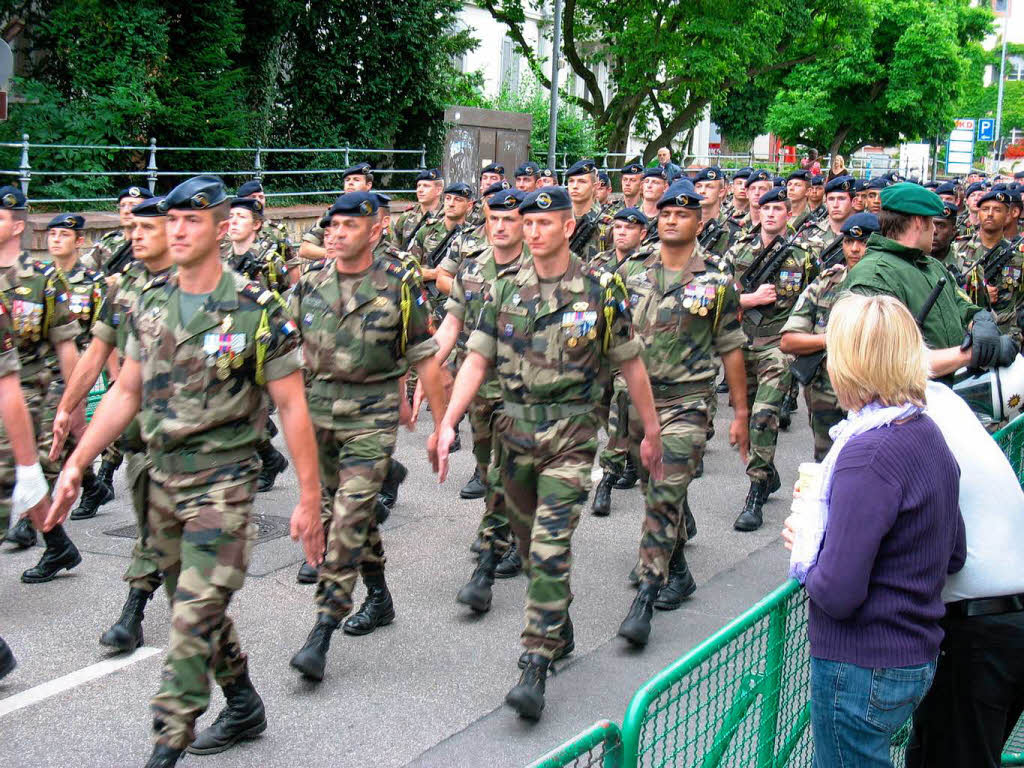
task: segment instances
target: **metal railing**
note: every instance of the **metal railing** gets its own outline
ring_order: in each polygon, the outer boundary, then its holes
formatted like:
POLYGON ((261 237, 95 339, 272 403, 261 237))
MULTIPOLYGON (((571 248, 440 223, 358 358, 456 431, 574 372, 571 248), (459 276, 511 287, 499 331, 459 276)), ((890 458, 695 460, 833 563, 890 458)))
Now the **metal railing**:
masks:
MULTIPOLYGON (((137 180, 154 193, 158 181, 163 178, 183 178, 204 173, 211 173, 226 178, 264 178, 279 176, 327 176, 337 174, 357 162, 380 158, 407 157, 417 164, 413 167, 374 167, 375 174, 415 175, 426 167, 426 146, 415 149, 367 148, 350 146, 317 148, 251 147, 179 147, 158 145, 156 138, 151 138, 149 145, 97 145, 32 143, 28 134, 22 134, 22 142, 0 142, 0 149, 20 149, 20 160, 17 168, 0 169, 0 176, 16 179, 25 195, 34 203, 65 203, 116 202, 116 197, 30 197, 30 189, 33 179, 60 178, 103 178, 137 180), (139 155, 139 167, 122 170, 79 170, 75 168, 33 168, 33 156, 36 152, 56 152, 68 153, 123 152, 139 155), (175 153, 224 153, 238 158, 250 156, 243 169, 236 162, 232 168, 189 170, 171 168, 161 169, 158 159, 163 163, 163 156, 175 153), (339 168, 317 168, 273 169, 265 167, 267 159, 274 155, 335 155, 342 159, 339 168), (145 156, 145 166, 140 165, 145 156)), ((267 192, 267 198, 284 197, 328 196, 339 194, 341 189, 278 191, 267 192)), ((407 188, 380 189, 387 193, 414 193, 413 184, 407 188)))
POLYGON ((622 764, 622 735, 618 725, 608 720, 600 720, 571 741, 553 750, 530 764, 529 768, 620 768, 622 764))

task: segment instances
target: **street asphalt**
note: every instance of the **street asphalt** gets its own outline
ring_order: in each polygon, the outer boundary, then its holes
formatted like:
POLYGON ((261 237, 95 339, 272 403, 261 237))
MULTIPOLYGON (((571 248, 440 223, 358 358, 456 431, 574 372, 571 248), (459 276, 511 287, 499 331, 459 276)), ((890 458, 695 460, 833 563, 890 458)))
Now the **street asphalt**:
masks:
MULTIPOLYGON (((287 538, 287 520, 296 496, 294 473, 287 471, 271 492, 258 495, 255 512, 266 517, 245 586, 236 595, 230 608, 250 660, 251 675, 266 704, 269 727, 261 737, 217 756, 187 756, 180 765, 225 768, 304 765, 360 768, 364 766, 523 766, 602 717, 620 721, 634 689, 785 580, 788 559, 778 537, 800 461, 811 460, 812 441, 802 400, 789 431, 781 434, 777 458, 783 485, 765 507, 766 526, 754 533, 737 533, 731 528, 749 487, 739 457, 726 443, 731 409, 721 397, 716 435, 707 452, 705 476, 691 484, 690 501, 700 530, 685 551, 699 589, 680 611, 656 613, 650 645, 638 653, 615 635, 634 595, 625 578, 635 562, 643 509, 639 488, 613 492, 613 513, 607 518, 583 517, 575 535, 572 580, 576 649, 548 682, 546 710, 538 724, 518 719, 502 700, 518 677, 519 634, 522 629, 525 577, 496 582, 492 611, 479 617, 453 600, 475 563, 469 551, 484 503, 459 499, 458 492, 473 470, 468 425, 463 424, 463 450, 453 456, 453 472, 443 487, 430 472, 424 451, 430 415, 425 413, 415 434, 401 430, 396 456, 411 469, 384 533, 388 580, 398 615, 393 624, 363 638, 334 634, 325 680, 317 686, 301 679, 287 664, 314 623, 313 587, 296 584, 295 573, 302 558, 299 545, 287 538)), ((145 619, 145 646, 129 658, 111 654, 96 641, 119 614, 128 587, 120 580, 130 555, 132 514, 122 471, 115 478, 116 497, 91 520, 68 523, 68 530, 84 555, 82 565, 49 583, 29 586, 19 582, 19 573, 35 563, 43 549, 0 551, 0 632, 18 657, 19 667, 0 683, 0 765, 64 768, 143 766, 150 751, 148 702, 158 685, 170 614, 162 591, 150 604, 145 619)), ((208 726, 223 704, 215 685, 210 708, 197 727, 208 726)))

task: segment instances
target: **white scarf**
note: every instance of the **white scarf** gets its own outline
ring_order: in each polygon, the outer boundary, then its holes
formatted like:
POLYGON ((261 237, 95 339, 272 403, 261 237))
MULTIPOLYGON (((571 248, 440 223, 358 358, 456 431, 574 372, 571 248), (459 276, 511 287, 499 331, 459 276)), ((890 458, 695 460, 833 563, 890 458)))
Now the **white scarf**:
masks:
POLYGON ((816 562, 826 530, 828 519, 828 502, 835 465, 842 450, 853 437, 902 419, 914 416, 923 412, 922 407, 909 403, 898 406, 887 407, 873 402, 856 411, 851 411, 846 418, 831 428, 829 433, 834 443, 821 464, 821 480, 816 497, 812 499, 797 528, 791 556, 789 575, 803 584, 809 570, 816 562))

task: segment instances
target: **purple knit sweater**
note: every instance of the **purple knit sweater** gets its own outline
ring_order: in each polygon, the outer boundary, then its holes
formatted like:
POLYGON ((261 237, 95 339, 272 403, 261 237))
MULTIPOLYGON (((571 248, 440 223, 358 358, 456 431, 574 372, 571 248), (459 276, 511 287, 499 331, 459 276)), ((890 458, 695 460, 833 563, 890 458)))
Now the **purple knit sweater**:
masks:
POLYGON ((810 600, 808 631, 812 657, 847 662, 870 668, 910 666, 935 660, 943 634, 938 622, 945 612, 940 593, 947 574, 960 570, 966 557, 965 530, 958 506, 959 468, 937 426, 925 415, 903 423, 878 428, 852 438, 837 458, 830 492, 827 530, 816 565, 809 571, 805 585, 810 600))

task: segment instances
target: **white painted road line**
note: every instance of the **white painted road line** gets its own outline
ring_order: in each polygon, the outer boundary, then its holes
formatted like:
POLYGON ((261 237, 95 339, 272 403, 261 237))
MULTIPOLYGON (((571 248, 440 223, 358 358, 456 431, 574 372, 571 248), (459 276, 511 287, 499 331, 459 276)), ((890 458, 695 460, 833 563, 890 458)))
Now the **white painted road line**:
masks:
POLYGON ((0 717, 37 703, 53 696, 109 674, 162 652, 162 648, 142 646, 130 655, 107 659, 0 700, 0 717))

